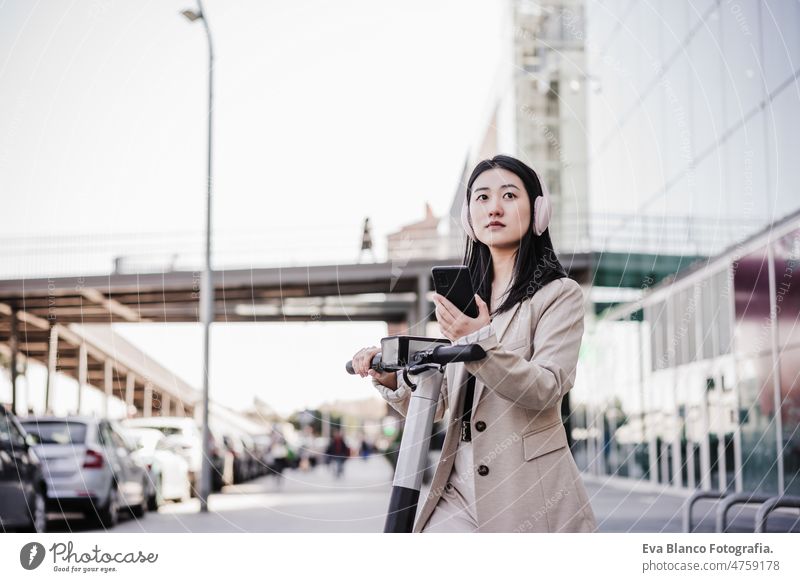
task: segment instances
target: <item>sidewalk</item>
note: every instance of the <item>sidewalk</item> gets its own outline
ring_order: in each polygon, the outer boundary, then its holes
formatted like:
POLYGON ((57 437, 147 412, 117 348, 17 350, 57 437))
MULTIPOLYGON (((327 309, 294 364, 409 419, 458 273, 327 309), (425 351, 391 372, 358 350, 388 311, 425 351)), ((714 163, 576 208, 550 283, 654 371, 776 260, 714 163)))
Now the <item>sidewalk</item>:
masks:
POLYGON ((319 466, 309 471, 287 470, 281 479, 269 475, 244 484, 225 487, 223 492, 209 496, 209 513, 199 513, 199 500, 193 499, 184 503, 164 505, 157 513, 150 513, 142 520, 124 520, 112 531, 122 532, 379 532, 383 529, 393 474, 390 464, 381 456, 373 455, 365 461, 354 457, 346 462, 342 479, 336 480, 329 466, 319 466))
MULTIPOLYGON (((600 532, 628 532, 671 533, 682 532, 683 522, 683 506, 690 495, 664 486, 653 485, 648 482, 637 482, 617 477, 599 477, 583 474, 584 482, 596 516, 600 532)), ((753 533, 757 505, 739 506, 731 508, 728 515, 729 532, 753 533)), ((709 500, 701 500, 694 505, 693 520, 696 532, 714 532, 717 504, 709 500)), ((771 513, 768 523, 768 532, 800 532, 800 514, 797 509, 771 513)))
MULTIPOLYGON (((269 476, 240 485, 226 487, 223 492, 209 496, 209 513, 200 514, 198 500, 163 506, 158 513, 150 513, 143 519, 124 519, 113 532, 382 532, 388 507, 393 475, 391 466, 381 455, 374 455, 365 461, 356 457, 347 461, 343 478, 336 481, 329 466, 320 466, 308 472, 293 470, 286 471, 282 481, 269 476)), ((673 533, 682 531, 682 514, 686 494, 644 482, 631 482, 626 479, 584 475, 584 480, 601 532, 628 532, 673 533)), ((738 506, 730 512, 732 532, 752 532, 756 507, 738 506)), ((696 531, 713 532, 717 506, 705 500, 696 505, 696 531)), ((800 521, 796 510, 770 516, 769 531, 800 531, 800 521)), ((51 521, 51 531, 89 531, 91 527, 85 521, 51 521)), ((420 496, 423 500, 428 490, 425 486, 420 496)))

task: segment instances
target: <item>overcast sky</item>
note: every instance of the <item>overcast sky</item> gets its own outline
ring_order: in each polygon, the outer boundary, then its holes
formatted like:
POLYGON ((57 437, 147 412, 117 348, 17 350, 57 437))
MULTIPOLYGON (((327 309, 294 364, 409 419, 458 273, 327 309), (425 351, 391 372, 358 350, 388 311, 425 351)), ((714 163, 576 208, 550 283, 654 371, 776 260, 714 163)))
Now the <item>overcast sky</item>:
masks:
MULTIPOLYGON (((317 0, 270 1, 210 0, 206 8, 216 48, 214 227, 222 232, 279 232, 289 243, 306 244, 331 224, 351 234, 344 240, 319 240, 319 246, 356 244, 363 217, 370 216, 376 238, 423 217, 425 201, 441 216, 448 211, 466 153, 487 123, 501 51, 501 3, 494 0, 321 1, 317 0)), ((200 22, 188 23, 179 12, 194 5, 190 0, 126 1, 86 0, 0 0, 0 190, 4 217, 2 235, 55 236, 74 233, 141 234, 200 230, 203 224, 206 144, 206 42, 200 22)), ((214 325, 211 396, 236 408, 248 405, 256 394, 282 412, 336 398, 358 398, 374 393, 367 380, 346 376, 343 363, 360 347, 377 343, 387 330, 384 323, 276 324, 214 325)), ((122 333, 197 387, 201 379, 200 326, 153 324, 120 328, 122 333)))

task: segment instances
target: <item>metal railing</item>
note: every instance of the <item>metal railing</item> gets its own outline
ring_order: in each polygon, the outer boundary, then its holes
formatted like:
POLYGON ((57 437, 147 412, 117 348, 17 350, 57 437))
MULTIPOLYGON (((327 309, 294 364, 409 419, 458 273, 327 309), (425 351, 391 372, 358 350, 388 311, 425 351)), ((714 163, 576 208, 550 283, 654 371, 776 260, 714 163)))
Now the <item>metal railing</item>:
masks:
POLYGON ((693 518, 693 510, 696 503, 701 500, 708 499, 712 499, 715 503, 730 493, 727 491, 709 490, 711 491, 697 491, 688 498, 684 506, 683 515, 683 533, 692 533, 694 529, 693 518))
POLYGON ((718 503, 715 514, 715 533, 726 533, 728 529, 728 515, 731 509, 737 505, 754 504, 759 504, 755 518, 754 533, 762 533, 766 532, 768 518, 770 513, 781 507, 800 508, 800 496, 772 496, 750 492, 734 493, 730 489, 724 491, 714 490, 694 492, 686 501, 683 508, 683 533, 690 533, 694 532, 693 511, 696 503, 701 500, 713 500, 714 505, 718 503))
POLYGON ((749 504, 761 504, 768 500, 769 496, 752 492, 745 493, 737 493, 725 496, 717 509, 715 532, 720 533, 726 533, 728 524, 727 517, 729 510, 736 505, 749 504))
POLYGON ((602 250, 610 252, 631 252, 655 254, 711 256, 718 253, 728 246, 745 238, 765 225, 765 222, 751 219, 731 219, 708 217, 604 214, 593 216, 590 222, 590 234, 592 250, 602 250))
MULTIPOLYGON (((0 278, 8 278, 125 273, 197 270, 202 263, 203 239, 200 230, 145 233, 70 234, 47 236, 0 236, 0 278)), ((213 264, 215 269, 342 264, 369 262, 403 261, 415 258, 459 259, 463 256, 465 240, 458 224, 450 223, 450 235, 419 235, 408 231, 389 240, 372 236, 375 253, 361 252, 361 232, 349 226, 333 225, 310 226, 300 229, 284 225, 255 230, 216 230, 213 242, 213 264)), ((588 217, 561 217, 552 222, 551 231, 557 253, 594 252, 612 252, 710 256, 752 233, 762 224, 756 221, 687 217, 642 216, 619 214, 595 214, 588 217)))
POLYGON ((772 497, 768 499, 760 505, 756 515, 754 533, 765 533, 767 530, 767 521, 770 513, 776 509, 782 507, 800 508, 800 496, 790 496, 789 495, 772 497))

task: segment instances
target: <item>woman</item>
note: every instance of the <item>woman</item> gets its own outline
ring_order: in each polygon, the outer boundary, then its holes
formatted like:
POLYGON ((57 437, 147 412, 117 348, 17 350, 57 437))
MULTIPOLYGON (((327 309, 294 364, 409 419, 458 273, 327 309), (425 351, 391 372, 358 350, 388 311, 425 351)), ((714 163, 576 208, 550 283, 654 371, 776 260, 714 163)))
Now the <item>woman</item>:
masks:
MULTIPOLYGON (((477 165, 468 182, 461 221, 468 236, 464 263, 470 267, 480 313, 476 319, 466 316, 444 297, 434 294, 436 316, 444 335, 455 344, 478 343, 486 350, 486 357, 479 361, 447 365, 435 419, 440 420, 449 407, 450 418, 441 457, 428 496, 417 517, 414 532, 595 532, 596 520, 569 447, 560 414, 561 399, 573 387, 583 328, 584 301, 580 286, 565 273, 554 252, 547 227, 550 219, 549 193, 534 171, 521 161, 500 154, 477 165)), ((411 392, 400 373, 379 374, 369 368, 373 356, 380 350, 375 346, 358 351, 352 365, 361 376, 369 374, 384 398, 403 415, 407 413, 411 392)))

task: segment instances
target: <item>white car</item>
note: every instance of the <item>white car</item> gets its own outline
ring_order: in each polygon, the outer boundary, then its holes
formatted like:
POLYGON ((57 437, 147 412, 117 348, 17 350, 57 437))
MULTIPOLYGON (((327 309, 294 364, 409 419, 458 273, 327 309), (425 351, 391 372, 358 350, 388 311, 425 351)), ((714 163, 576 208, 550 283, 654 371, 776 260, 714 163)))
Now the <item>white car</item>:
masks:
POLYGON ((156 429, 169 438, 170 445, 177 445, 176 451, 188 462, 189 479, 193 493, 199 488, 199 479, 202 469, 203 452, 202 447, 202 432, 193 419, 184 417, 142 417, 124 420, 120 423, 127 428, 147 428, 156 429))
POLYGON ((167 500, 182 501, 189 499, 191 495, 191 484, 189 478, 189 467, 188 463, 177 450, 177 445, 170 443, 170 437, 165 437, 163 433, 157 429, 124 427, 125 435, 134 445, 134 451, 133 456, 140 460, 148 470, 149 478, 149 484, 147 494, 149 509, 154 511, 167 500))

